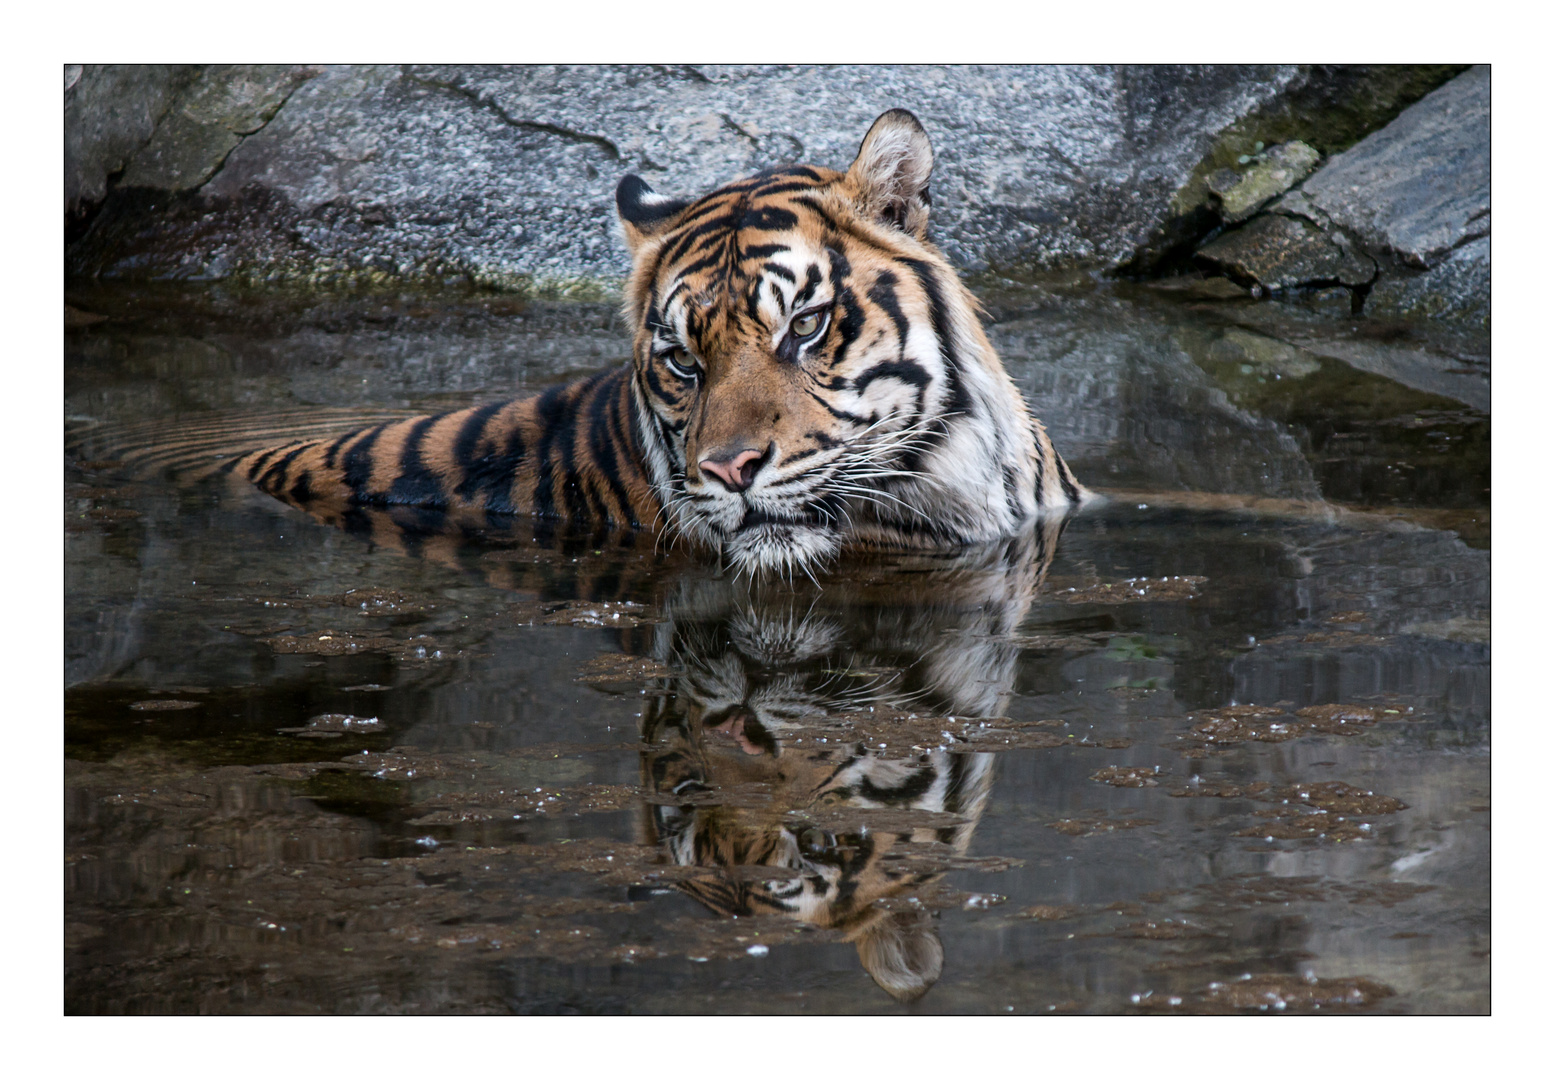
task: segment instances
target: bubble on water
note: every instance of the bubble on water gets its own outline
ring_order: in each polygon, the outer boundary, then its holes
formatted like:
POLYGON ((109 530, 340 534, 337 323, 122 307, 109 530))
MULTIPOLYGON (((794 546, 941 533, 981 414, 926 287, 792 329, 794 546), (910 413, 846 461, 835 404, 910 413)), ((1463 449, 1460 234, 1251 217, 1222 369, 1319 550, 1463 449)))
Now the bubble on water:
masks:
POLYGON ((769 951, 768 945, 754 944, 746 948, 746 953, 753 957, 764 957, 768 955, 769 951))

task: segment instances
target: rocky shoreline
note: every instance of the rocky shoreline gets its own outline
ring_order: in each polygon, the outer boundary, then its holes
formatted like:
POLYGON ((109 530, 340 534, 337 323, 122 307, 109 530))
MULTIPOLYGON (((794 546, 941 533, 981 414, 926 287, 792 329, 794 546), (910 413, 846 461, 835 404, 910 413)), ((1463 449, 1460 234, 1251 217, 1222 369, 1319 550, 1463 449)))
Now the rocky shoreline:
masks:
POLYGON ((1276 295, 1321 311, 1429 318, 1480 329, 1489 321, 1489 69, 1459 66, 791 67, 70 66, 65 71, 67 277, 79 280, 220 282, 239 286, 382 287, 473 286, 523 294, 609 297, 628 268, 611 196, 620 176, 635 171, 664 193, 695 193, 771 163, 800 160, 845 167, 873 116, 894 105, 916 111, 936 145, 934 237, 964 273, 1075 269, 1136 279, 1219 276, 1232 295, 1276 295))

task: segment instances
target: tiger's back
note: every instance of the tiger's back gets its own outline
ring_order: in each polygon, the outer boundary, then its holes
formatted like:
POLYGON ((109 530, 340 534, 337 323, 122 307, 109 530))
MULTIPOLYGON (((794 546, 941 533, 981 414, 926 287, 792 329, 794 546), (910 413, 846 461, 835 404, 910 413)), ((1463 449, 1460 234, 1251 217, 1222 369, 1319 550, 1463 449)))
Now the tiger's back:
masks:
POLYGON ((548 390, 533 397, 476 406, 448 413, 391 421, 329 439, 299 442, 248 453, 229 462, 225 470, 245 477, 266 493, 298 506, 412 506, 466 518, 494 515, 530 514, 603 528, 651 529, 661 510, 642 467, 641 440, 633 422, 628 368, 621 368, 548 390))

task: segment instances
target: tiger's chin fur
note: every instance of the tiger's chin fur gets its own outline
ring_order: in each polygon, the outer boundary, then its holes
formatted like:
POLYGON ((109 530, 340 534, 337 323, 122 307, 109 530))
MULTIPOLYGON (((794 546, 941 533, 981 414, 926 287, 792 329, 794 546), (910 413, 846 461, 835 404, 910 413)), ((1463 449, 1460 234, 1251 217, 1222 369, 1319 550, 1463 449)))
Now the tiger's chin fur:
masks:
POLYGON ((770 168, 693 201, 660 196, 634 175, 617 189, 617 207, 633 263, 623 309, 634 338, 630 365, 529 399, 402 421, 334 439, 280 447, 235 459, 231 466, 274 495, 299 505, 414 506, 454 516, 531 513, 581 529, 659 529, 664 540, 718 553, 732 570, 752 576, 811 574, 847 548, 949 550, 1014 536, 1047 514, 1066 514, 1087 497, 1003 367, 979 324, 977 303, 927 236, 932 155, 925 130, 910 113, 895 109, 876 119, 847 173, 807 165, 770 168))

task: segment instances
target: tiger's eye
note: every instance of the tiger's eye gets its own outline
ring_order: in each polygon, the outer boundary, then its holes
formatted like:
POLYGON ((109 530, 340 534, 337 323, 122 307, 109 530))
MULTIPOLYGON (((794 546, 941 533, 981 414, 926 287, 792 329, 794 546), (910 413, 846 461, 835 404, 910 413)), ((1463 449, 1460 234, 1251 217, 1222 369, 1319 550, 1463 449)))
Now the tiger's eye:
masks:
POLYGON ((798 338, 807 338, 813 335, 819 328, 821 321, 821 314, 817 312, 811 312, 796 318, 791 324, 791 330, 798 338))
POLYGON ((691 379, 697 376, 697 366, 695 362, 684 349, 675 348, 660 354, 662 358, 675 376, 684 379, 691 379))

